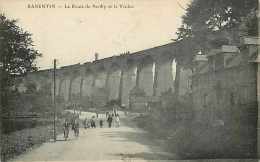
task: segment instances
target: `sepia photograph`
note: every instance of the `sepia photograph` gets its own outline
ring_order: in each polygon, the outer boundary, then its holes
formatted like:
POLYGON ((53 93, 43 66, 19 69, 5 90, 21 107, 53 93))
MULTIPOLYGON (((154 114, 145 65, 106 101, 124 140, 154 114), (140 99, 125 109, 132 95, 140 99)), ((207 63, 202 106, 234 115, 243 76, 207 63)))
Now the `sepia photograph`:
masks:
POLYGON ((259 0, 0 0, 0 162, 160 162, 260 162, 260 58, 258 51, 260 44, 258 23, 260 19, 259 0))

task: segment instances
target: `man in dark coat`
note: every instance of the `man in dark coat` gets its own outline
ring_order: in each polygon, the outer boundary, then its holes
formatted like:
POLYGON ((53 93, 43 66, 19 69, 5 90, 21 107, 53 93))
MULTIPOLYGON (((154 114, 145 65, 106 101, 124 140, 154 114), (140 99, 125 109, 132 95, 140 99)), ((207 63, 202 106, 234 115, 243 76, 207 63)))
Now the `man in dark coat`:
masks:
POLYGON ((111 128, 112 123, 113 119, 111 115, 109 115, 107 120, 109 128, 111 128))
POLYGON ((91 128, 96 128, 95 119, 94 121, 95 116, 93 116, 91 120, 91 128))
POLYGON ((101 118, 99 122, 100 128, 104 127, 103 126, 103 120, 101 118))

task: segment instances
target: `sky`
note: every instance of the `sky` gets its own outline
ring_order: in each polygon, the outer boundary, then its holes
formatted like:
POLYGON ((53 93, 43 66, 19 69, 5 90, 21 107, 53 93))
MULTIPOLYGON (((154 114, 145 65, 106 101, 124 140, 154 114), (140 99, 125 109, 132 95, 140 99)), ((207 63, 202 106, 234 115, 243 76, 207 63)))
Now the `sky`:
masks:
POLYGON ((100 0, 0 0, 0 6, 1 12, 11 19, 18 19, 18 25, 27 31, 33 34, 32 39, 34 40, 35 48, 44 55, 36 61, 41 70, 53 67, 53 59, 58 59, 58 67, 68 65, 93 61, 95 52, 99 54, 99 59, 119 54, 127 51, 134 52, 162 45, 171 42, 176 36, 175 32, 181 24, 181 18, 190 0, 100 0), (55 8, 27 8, 36 4, 50 4, 55 5, 55 8), (76 5, 90 6, 90 8, 65 8, 65 5, 72 7, 73 4, 76 5), (120 8, 120 5, 129 5, 131 8, 120 8), (99 6, 101 4, 107 8, 93 8, 94 6, 99 6), (108 8, 109 4, 113 8, 108 8), (118 6, 115 8, 112 6, 118 6))

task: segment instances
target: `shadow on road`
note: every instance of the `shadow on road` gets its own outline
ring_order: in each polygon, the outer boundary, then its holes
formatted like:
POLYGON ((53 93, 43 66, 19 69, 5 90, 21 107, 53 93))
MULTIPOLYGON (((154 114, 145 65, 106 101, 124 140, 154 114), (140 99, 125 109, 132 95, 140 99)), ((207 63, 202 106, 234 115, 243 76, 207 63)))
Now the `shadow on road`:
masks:
POLYGON ((66 139, 68 140, 62 139, 57 139, 56 142, 62 142, 73 141, 73 139, 66 139))
POLYGON ((150 160, 167 160, 174 159, 174 158, 173 154, 167 153, 169 152, 162 151, 162 141, 156 140, 158 139, 153 139, 151 135, 150 134, 146 132, 141 130, 135 131, 126 131, 114 130, 111 132, 103 132, 101 136, 103 136, 110 139, 111 141, 120 142, 118 143, 130 142, 134 142, 145 146, 149 148, 149 152, 144 152, 129 154, 125 154, 121 153, 117 154, 112 154, 115 156, 119 156, 124 159, 125 158, 141 159, 150 160))
POLYGON ((122 160, 129 159, 137 159, 152 160, 171 160, 171 157, 164 154, 157 153, 153 153, 141 152, 141 153, 125 154, 121 153, 117 154, 112 154, 113 156, 117 156, 121 157, 122 160))

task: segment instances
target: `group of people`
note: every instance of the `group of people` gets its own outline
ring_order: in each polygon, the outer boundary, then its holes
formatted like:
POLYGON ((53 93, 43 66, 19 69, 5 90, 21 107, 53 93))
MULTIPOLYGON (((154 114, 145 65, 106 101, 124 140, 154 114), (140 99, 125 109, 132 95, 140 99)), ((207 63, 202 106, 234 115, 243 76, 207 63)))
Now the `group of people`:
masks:
POLYGON ((79 128, 80 126, 79 119, 78 117, 76 118, 72 118, 70 122, 68 119, 65 119, 65 121, 63 125, 64 139, 66 140, 68 139, 70 127, 71 127, 71 128, 74 132, 75 137, 78 137, 79 135, 79 128))
MULTIPOLYGON (((111 128, 112 126, 117 127, 121 126, 120 125, 120 120, 119 115, 116 110, 115 112, 114 110, 110 112, 106 112, 106 120, 108 124, 108 127, 111 128)), ((96 128, 97 123, 99 123, 99 127, 102 128, 103 128, 104 124, 104 118, 99 118, 98 114, 97 112, 96 118, 94 115, 89 121, 86 117, 83 123, 85 129, 90 128, 96 128)))
MULTIPOLYGON (((110 112, 106 112, 106 118, 103 118, 98 115, 98 113, 95 114, 97 115, 93 115, 90 119, 85 118, 82 123, 85 129, 90 128, 96 128, 99 123, 99 127, 102 128, 104 127, 104 123, 105 119, 109 128, 114 127, 120 127, 120 120, 119 115, 116 109, 114 109, 110 112)), ((78 137, 79 135, 80 122, 79 115, 74 117, 71 120, 65 119, 63 126, 64 135, 64 139, 67 140, 69 135, 69 133, 70 127, 74 132, 75 137, 78 137)))
MULTIPOLYGON (((84 119, 83 124, 85 129, 90 128, 96 128, 96 119, 99 119, 97 118, 99 117, 95 118, 95 116, 91 116, 93 117, 89 120, 86 118, 84 119)), ((99 122, 100 124, 101 129, 103 125, 103 121, 101 118, 99 122)))
POLYGON ((111 128, 114 124, 115 127, 119 127, 120 125, 120 121, 119 114, 117 113, 108 113, 107 116, 108 127, 111 128))

